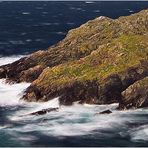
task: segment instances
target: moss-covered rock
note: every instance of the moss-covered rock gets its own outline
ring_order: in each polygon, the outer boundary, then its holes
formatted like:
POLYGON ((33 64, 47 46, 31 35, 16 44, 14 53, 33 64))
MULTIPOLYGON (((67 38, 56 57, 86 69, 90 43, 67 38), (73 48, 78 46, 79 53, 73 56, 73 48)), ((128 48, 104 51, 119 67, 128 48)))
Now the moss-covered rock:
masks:
POLYGON ((1 66, 0 69, 0 78, 2 78, 6 77, 12 80, 17 81, 23 81, 23 79, 20 79, 21 76, 21 72, 38 65, 41 65, 45 67, 51 67, 70 61, 78 60, 90 54, 91 54, 91 52, 96 50, 100 48, 100 46, 112 42, 112 40, 117 38, 123 35, 127 36, 130 35, 147 35, 148 27, 148 10, 144 10, 140 12, 126 17, 120 17, 119 19, 115 19, 115 20, 105 17, 99 17, 93 20, 88 21, 87 23, 82 25, 78 28, 70 30, 67 35, 65 39, 58 43, 58 44, 51 47, 48 50, 44 51, 39 51, 35 53, 12 64, 9 64, 5 66, 1 66))
POLYGON ((144 10, 140 12, 126 17, 121 17, 116 20, 105 17, 100 17, 90 21, 82 25, 78 28, 69 31, 65 39, 45 51, 39 51, 14 63, 0 67, 0 78, 7 76, 7 78, 16 81, 31 81, 32 83, 30 87, 26 91, 26 92, 22 98, 28 101, 46 101, 51 99, 54 97, 59 97, 61 104, 71 104, 76 101, 83 103, 87 102, 88 103, 107 104, 109 103, 120 102, 122 98, 121 92, 137 81, 144 78, 148 75, 148 10, 144 10))
MULTIPOLYGON (((64 102, 71 102, 83 100, 82 103, 89 99, 90 100, 94 99, 94 102, 99 104, 110 103, 118 102, 121 98, 121 92, 136 81, 148 75, 148 62, 147 60, 148 48, 147 36, 143 37, 144 36, 121 36, 120 38, 113 40, 113 42, 109 44, 105 45, 94 52, 88 56, 79 60, 59 65, 52 68, 46 68, 42 73, 37 80, 33 82, 31 86, 28 90, 33 87, 37 88, 41 94, 39 94, 43 97, 47 100, 59 96, 61 100, 67 100, 64 102), (94 89, 93 98, 91 93, 85 97, 84 97, 88 92, 91 87, 94 89), (89 86, 85 85, 89 82, 89 86)), ((28 100, 32 100, 28 95, 28 91, 24 97, 28 100)), ((41 100, 37 96, 37 100, 41 100)))

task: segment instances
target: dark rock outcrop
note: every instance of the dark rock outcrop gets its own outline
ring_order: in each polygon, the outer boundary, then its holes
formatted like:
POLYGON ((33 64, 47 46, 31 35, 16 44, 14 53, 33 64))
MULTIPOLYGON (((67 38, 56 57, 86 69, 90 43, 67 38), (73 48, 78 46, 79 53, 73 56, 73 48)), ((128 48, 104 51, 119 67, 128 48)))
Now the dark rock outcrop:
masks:
MULTIPOLYGON (((22 79, 22 81, 27 81, 26 80, 25 78, 24 80, 21 78, 23 77, 19 77, 23 75, 20 73, 24 73, 23 72, 28 70, 28 69, 33 67, 36 66, 35 61, 34 63, 35 58, 34 60, 31 56, 28 57, 21 58, 20 60, 19 60, 11 64, 3 65, 5 66, 0 66, 0 78, 6 78, 10 80, 11 81, 17 82, 21 82, 21 79, 22 79)), ((31 80, 31 78, 29 78, 32 82, 32 80, 35 80, 33 79, 31 80)), ((38 75, 42 72, 41 70, 40 73, 38 75)))
POLYGON ((23 116, 34 115, 39 116, 37 115, 42 115, 46 114, 50 112, 56 111, 57 112, 59 108, 47 108, 49 109, 44 109, 34 112, 30 113, 26 115, 21 115, 23 116))
POLYGON ((117 102, 119 102, 119 101, 121 98, 121 94, 123 87, 122 82, 119 75, 117 74, 112 74, 112 75, 108 77, 104 80, 102 86, 101 84, 100 90, 98 94, 99 95, 98 100, 98 104, 109 104, 117 102))
POLYGON ((148 107, 148 77, 145 78, 136 82, 132 85, 128 87, 125 91, 122 92, 122 100, 119 105, 119 109, 123 110, 133 108, 137 108, 148 107))
POLYGON ((97 113, 95 113, 95 117, 96 115, 105 114, 111 114, 112 112, 112 111, 108 109, 97 113))
POLYGON ((79 103, 80 103, 96 104, 97 103, 98 95, 98 85, 96 81, 91 81, 81 82, 77 81, 75 82, 69 86, 67 86, 63 89, 59 98, 61 104, 67 105, 71 105, 74 102, 79 101, 79 103))
POLYGON ((20 82, 21 81, 31 82, 37 79, 40 74, 41 74, 44 69, 44 66, 38 65, 32 68, 30 68, 21 72, 19 75, 20 82))
POLYGON ((109 110, 106 110, 99 113, 100 114, 111 114, 113 112, 109 110))
POLYGON ((47 87, 46 91, 40 89, 39 91, 38 88, 33 85, 28 89, 26 94, 21 98, 27 101, 39 101, 39 100, 43 101, 47 101, 50 99, 57 97, 59 97, 60 104, 65 105, 72 105, 73 102, 79 101, 79 103, 84 103, 95 104, 97 103, 98 93, 98 85, 96 81, 90 81, 82 82, 76 81, 73 83, 65 85, 63 88, 52 89, 48 89, 47 87))
MULTIPOLYGON (((79 101, 79 103, 98 104, 108 104, 121 102, 122 98, 122 91, 123 91, 135 82, 147 76, 148 76, 148 62, 142 60, 139 64, 134 67, 128 68, 124 71, 121 72, 117 74, 113 74, 109 76, 100 83, 96 80, 90 81, 84 81, 82 82, 73 80, 71 83, 68 83, 64 85, 59 85, 52 87, 52 85, 48 84, 48 86, 43 87, 43 85, 41 85, 41 87, 36 86, 36 81, 28 88, 25 94, 22 99, 24 99, 28 101, 47 101, 53 98, 58 97, 59 97, 60 103, 64 105, 70 105, 74 102, 79 101), (129 84, 129 80, 130 78, 130 82, 129 84)), ((43 82, 45 80, 40 80, 43 82)), ((46 77, 45 81, 47 81, 46 77)))

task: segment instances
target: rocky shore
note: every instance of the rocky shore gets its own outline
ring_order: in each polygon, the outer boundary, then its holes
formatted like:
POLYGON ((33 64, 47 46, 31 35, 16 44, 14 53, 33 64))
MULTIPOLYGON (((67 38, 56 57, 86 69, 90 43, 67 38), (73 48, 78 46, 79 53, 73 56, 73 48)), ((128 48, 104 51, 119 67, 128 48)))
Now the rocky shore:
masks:
POLYGON ((41 50, 19 60, 11 64, 8 64, 0 67, 0 78, 6 78, 8 82, 30 82, 32 83, 22 98, 27 101, 47 101, 55 97, 59 97, 60 103, 63 105, 72 105, 76 100, 80 103, 99 104, 119 103, 119 109, 123 110, 133 108, 148 107, 148 10, 144 10, 140 12, 129 16, 112 19, 105 17, 99 17, 93 20, 91 20, 77 28, 69 31, 65 39, 46 50, 41 50))

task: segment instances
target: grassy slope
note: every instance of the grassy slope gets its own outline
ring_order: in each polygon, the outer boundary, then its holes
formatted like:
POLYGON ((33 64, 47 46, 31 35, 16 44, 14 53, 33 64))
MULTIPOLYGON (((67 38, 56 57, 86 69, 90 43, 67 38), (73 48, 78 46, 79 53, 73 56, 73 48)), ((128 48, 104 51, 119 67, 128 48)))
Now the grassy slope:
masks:
MULTIPOLYGON (((50 99, 56 96, 60 96, 64 97, 69 100, 70 94, 73 101, 73 97, 77 97, 77 100, 81 99, 85 94, 89 94, 83 98, 87 98, 86 99, 90 96, 92 99, 91 92, 88 90, 93 86, 97 87, 97 91, 95 95, 98 99, 98 90, 102 85, 104 90, 107 87, 112 87, 112 84, 115 84, 115 89, 119 86, 120 80, 117 86, 113 78, 107 85, 103 86, 106 82, 105 83, 104 79, 113 74, 120 74, 119 77, 125 76, 125 71, 131 67, 136 66, 140 63, 142 59, 148 60, 148 10, 145 10, 127 17, 121 17, 118 19, 114 20, 104 17, 100 17, 90 21, 83 25, 78 28, 71 30, 68 34, 65 39, 60 42, 56 45, 50 48, 44 53, 38 54, 33 54, 38 64, 49 66, 48 68, 45 68, 41 74, 32 84, 27 90, 23 98, 29 101, 35 100, 42 101, 50 99), (87 85, 91 80, 92 84, 87 85), (67 92, 67 88, 69 88, 67 92), (76 96, 75 94, 79 94, 76 96)), ((140 79, 140 77, 134 79, 128 73, 127 79, 124 86, 127 87, 136 81, 140 79)), ((116 93, 120 95, 121 92, 114 91, 114 95, 116 98, 116 93)), ((112 92, 109 93, 112 95, 112 92)))
POLYGON ((69 31, 65 39, 58 43, 58 44, 51 47, 45 52, 41 52, 36 54, 33 54, 32 59, 35 59, 36 64, 44 65, 52 67, 65 62, 70 61, 77 60, 90 54, 91 54, 91 52, 96 50, 102 45, 112 42, 112 40, 121 36, 122 35, 141 35, 145 34, 148 30, 148 24, 147 20, 148 14, 148 10, 145 10, 133 15, 125 17, 120 17, 119 19, 115 19, 115 20, 105 17, 99 17, 93 20, 91 20, 77 28, 69 31))
POLYGON ((56 66, 52 68, 49 68, 45 69, 38 79, 32 84, 34 84, 39 87, 43 87, 46 88, 50 85, 50 88, 55 87, 63 87, 63 86, 76 80, 80 81, 91 80, 97 80, 100 82, 109 75, 114 73, 118 73, 123 71, 127 69, 127 68, 135 65, 138 64, 141 59, 148 59, 148 36, 146 35, 123 35, 116 39, 115 39, 110 43, 103 46, 102 46, 88 56, 77 61, 70 62, 56 66))

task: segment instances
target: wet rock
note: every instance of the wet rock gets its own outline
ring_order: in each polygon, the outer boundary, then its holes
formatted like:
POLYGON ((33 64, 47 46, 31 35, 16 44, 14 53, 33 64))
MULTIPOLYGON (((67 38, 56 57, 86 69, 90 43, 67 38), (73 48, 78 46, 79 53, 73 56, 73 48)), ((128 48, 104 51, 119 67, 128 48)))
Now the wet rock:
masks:
POLYGON ((113 74, 111 75, 104 80, 103 83, 100 88, 98 100, 98 104, 109 104, 119 102, 119 101, 121 98, 121 94, 123 86, 122 87, 122 82, 119 75, 117 74, 113 74))
POLYGON ((106 114, 111 114, 113 112, 109 110, 104 110, 104 111, 97 113, 94 115, 106 114))
POLYGON ((49 112, 58 111, 59 108, 47 108, 49 109, 44 109, 39 111, 33 112, 26 115, 22 115, 24 116, 33 115, 43 115, 49 113, 49 112))
POLYGON ((85 81, 83 82, 75 81, 71 83, 63 86, 63 88, 59 87, 50 89, 50 87, 49 85, 47 89, 46 87, 46 92, 43 88, 43 91, 41 87, 40 89, 34 85, 31 85, 27 90, 22 99, 28 101, 33 101, 31 100, 38 101, 47 101, 56 97, 59 97, 60 104, 65 105, 72 105, 74 102, 79 101, 79 103, 83 104, 84 103, 95 104, 97 103, 98 93, 98 85, 96 81, 85 81))
POLYGON ((45 77, 43 73, 43 79, 35 81, 26 91, 22 99, 26 100, 27 101, 47 101, 53 98, 58 97, 59 97, 60 103, 60 104, 65 105, 72 105, 73 103, 74 102, 79 101, 79 103, 98 104, 108 104, 122 102, 122 91, 123 91, 135 82, 147 76, 147 71, 148 73, 147 66, 148 68, 147 63, 146 61, 145 64, 139 64, 131 69, 134 71, 134 77, 132 76, 130 83, 126 83, 126 88, 125 85, 126 80, 122 78, 129 77, 131 77, 128 71, 132 68, 128 68, 124 71, 120 73, 116 74, 112 74, 105 79, 100 84, 97 80, 85 81, 80 81, 74 80, 68 83, 68 82, 63 85, 61 85, 53 83, 48 82, 48 76, 47 73, 45 77), (140 69, 142 72, 139 73, 136 71, 140 69))
POLYGON ((74 102, 79 101, 79 103, 84 104, 82 103, 95 104, 97 103, 98 93, 98 85, 96 81, 89 81, 81 82, 77 81, 72 84, 68 86, 67 86, 63 89, 59 98, 61 104, 66 105, 70 105, 74 102))
POLYGON ((3 71, 0 71, 0 78, 7 78, 8 82, 10 79, 10 82, 14 81, 15 82, 20 82, 20 78, 19 76, 21 72, 28 69, 29 68, 34 66, 33 62, 31 61, 34 60, 26 57, 25 57, 23 58, 22 58, 19 60, 11 64, 3 65, 5 66, 0 66, 0 69, 3 69, 3 71))
POLYGON ((108 110, 106 110, 99 113, 100 114, 109 114, 113 112, 109 110, 108 110))
POLYGON ((142 59, 144 60, 140 60, 140 64, 137 66, 129 67, 125 73, 121 76, 123 87, 124 90, 129 86, 133 84, 135 82, 139 80, 144 78, 144 77, 148 76, 148 60, 144 59, 146 60, 142 59))

